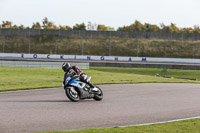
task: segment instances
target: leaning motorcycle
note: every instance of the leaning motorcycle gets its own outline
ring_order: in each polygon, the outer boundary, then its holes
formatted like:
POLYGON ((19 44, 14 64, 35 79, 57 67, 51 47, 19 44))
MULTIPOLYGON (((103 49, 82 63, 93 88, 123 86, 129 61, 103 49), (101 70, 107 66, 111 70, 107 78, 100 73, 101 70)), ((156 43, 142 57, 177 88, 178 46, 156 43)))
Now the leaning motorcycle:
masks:
MULTIPOLYGON (((91 99, 93 98, 94 100, 99 101, 103 99, 103 93, 101 89, 97 86, 94 87, 96 88, 91 88, 89 84, 80 81, 79 77, 71 77, 71 75, 70 74, 66 76, 65 83, 64 87, 66 95, 70 100, 74 102, 77 102, 81 99, 91 99)), ((91 79, 91 78, 92 77, 88 77, 87 79, 89 83, 91 79)))

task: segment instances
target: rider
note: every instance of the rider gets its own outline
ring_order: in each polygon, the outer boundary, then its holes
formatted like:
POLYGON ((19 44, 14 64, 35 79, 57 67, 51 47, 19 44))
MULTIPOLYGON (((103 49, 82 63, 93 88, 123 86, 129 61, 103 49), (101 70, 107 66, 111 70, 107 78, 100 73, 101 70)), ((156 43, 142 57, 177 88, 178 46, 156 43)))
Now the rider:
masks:
POLYGON ((76 66, 70 66, 70 64, 66 62, 65 61, 62 65, 62 68, 65 73, 63 81, 64 86, 65 84, 65 80, 67 75, 70 74, 71 74, 71 78, 72 77, 78 76, 82 82, 84 82, 90 85, 91 88, 94 88, 94 85, 89 81, 88 80, 87 75, 83 72, 76 66))

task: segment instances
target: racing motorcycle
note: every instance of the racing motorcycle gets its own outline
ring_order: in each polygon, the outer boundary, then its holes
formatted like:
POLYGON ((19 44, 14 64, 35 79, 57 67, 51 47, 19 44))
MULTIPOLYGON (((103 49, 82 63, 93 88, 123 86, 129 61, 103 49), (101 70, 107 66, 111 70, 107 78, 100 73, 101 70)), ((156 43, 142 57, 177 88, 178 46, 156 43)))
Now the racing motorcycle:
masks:
MULTIPOLYGON (((93 88, 89 87, 91 86, 86 83, 82 82, 81 82, 79 77, 77 76, 73 76, 72 78, 70 74, 66 76, 65 81, 64 87, 66 95, 71 101, 76 102, 77 102, 81 99, 92 99, 92 98, 97 101, 99 101, 103 99, 103 93, 101 89, 97 86, 96 86, 93 88)), ((90 82, 91 78, 92 77, 87 77, 87 82, 90 82)))

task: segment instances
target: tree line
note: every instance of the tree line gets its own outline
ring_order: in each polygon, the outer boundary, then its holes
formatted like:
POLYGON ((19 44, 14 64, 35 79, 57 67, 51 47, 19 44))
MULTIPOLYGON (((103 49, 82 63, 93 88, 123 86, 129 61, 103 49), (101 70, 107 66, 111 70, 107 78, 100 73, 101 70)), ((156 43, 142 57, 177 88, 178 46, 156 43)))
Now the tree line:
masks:
POLYGON ((147 23, 142 24, 140 21, 136 20, 135 21, 133 24, 126 26, 119 27, 119 28, 115 30, 113 27, 107 26, 102 24, 98 24, 98 25, 94 23, 88 22, 88 24, 83 23, 74 25, 75 26, 71 27, 67 25, 55 25, 55 23, 51 21, 46 17, 42 20, 42 23, 38 22, 34 22, 31 27, 26 27, 23 25, 22 24, 18 26, 19 25, 14 24, 10 21, 2 21, 2 24, 0 24, 0 29, 10 28, 15 29, 45 29, 64 30, 73 30, 92 31, 90 30, 99 31, 116 31, 135 32, 154 32, 173 33, 200 33, 200 29, 199 25, 195 25, 194 27, 190 27, 180 28, 175 25, 177 24, 171 23, 170 25, 166 25, 163 23, 162 23, 159 25, 158 25, 147 23))

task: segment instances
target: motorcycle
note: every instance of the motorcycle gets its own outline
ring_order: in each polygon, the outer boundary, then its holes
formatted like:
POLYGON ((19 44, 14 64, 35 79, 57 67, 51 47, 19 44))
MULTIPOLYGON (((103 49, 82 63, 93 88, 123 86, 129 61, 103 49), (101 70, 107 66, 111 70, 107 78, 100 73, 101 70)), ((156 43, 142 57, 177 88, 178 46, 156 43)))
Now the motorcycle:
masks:
MULTIPOLYGON (((66 76, 64 87, 66 96, 72 101, 74 102, 78 102, 81 99, 92 99, 92 98, 97 101, 99 101, 103 99, 103 93, 101 89, 97 86, 96 86, 93 88, 89 87, 91 86, 84 82, 81 82, 79 77, 77 76, 78 77, 74 76, 72 78, 70 74, 66 76)), ((88 77, 87 80, 89 83, 91 79, 91 77, 88 77)))

